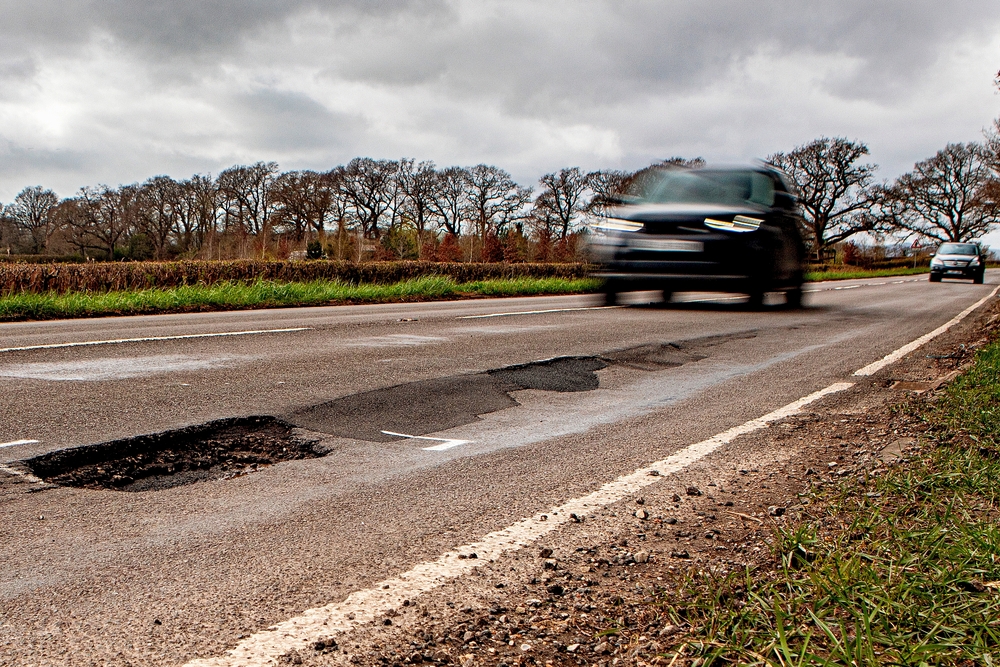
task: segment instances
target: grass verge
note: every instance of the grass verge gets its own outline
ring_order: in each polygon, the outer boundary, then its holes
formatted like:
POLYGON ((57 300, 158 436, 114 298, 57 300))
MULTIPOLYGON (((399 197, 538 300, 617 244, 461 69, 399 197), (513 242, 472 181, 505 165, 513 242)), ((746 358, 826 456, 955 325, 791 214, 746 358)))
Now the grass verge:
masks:
POLYGON ((924 423, 929 428, 920 453, 906 465, 863 484, 846 485, 820 504, 823 512, 778 533, 775 572, 745 572, 722 579, 700 574, 689 576, 680 592, 682 604, 664 600, 675 622, 690 628, 664 657, 678 665, 889 665, 959 665, 963 667, 1000 664, 1000 405, 1000 342, 980 350, 973 368, 949 386, 935 404, 904 408, 899 417, 924 423))
POLYGON ((321 305, 344 303, 376 303, 454 298, 473 296, 506 296, 584 293, 596 290, 600 283, 593 279, 543 278, 521 278, 478 281, 460 284, 447 277, 431 276, 390 284, 354 284, 322 280, 300 283, 285 283, 262 281, 246 284, 231 282, 170 288, 112 292, 24 293, 0 297, 0 321, 49 319, 182 312, 321 305))
POLYGON ((809 282, 886 277, 916 275, 929 273, 929 267, 900 267, 889 269, 877 269, 871 270, 859 269, 807 272, 804 279, 809 282))

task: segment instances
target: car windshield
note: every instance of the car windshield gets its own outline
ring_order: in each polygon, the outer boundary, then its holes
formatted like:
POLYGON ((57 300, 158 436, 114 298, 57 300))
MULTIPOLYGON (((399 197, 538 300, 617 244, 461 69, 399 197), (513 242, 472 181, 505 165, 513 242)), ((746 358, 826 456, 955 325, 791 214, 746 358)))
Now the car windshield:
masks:
POLYGON ((640 178, 632 193, 635 203, 686 203, 732 205, 755 204, 761 206, 772 206, 774 202, 774 184, 770 177, 763 173, 751 170, 655 169, 640 178))
POLYGON ((937 254, 952 255, 978 255, 978 249, 975 244, 957 243, 945 243, 940 246, 937 254))

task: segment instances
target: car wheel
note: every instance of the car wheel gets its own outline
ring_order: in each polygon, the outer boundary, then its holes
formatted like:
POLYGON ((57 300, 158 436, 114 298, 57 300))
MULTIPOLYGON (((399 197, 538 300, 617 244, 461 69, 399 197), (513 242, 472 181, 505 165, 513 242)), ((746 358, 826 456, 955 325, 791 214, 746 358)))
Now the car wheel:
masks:
POLYGON ((975 275, 973 279, 974 284, 983 284, 984 280, 984 273, 985 272, 981 271, 975 275))
POLYGON ((662 303, 667 304, 672 301, 673 293, 671 290, 662 290, 661 299, 662 303))
POLYGON ((764 303, 765 292, 763 290, 753 289, 749 294, 748 304, 751 309, 759 309, 763 307, 764 303))
POLYGON ((941 282, 942 278, 943 277, 939 274, 931 273, 929 276, 929 282, 941 282))
POLYGON ((803 291, 801 286, 798 286, 785 291, 786 302, 786 306, 791 309, 798 309, 802 307, 803 299, 803 291))
POLYGON ((619 300, 619 289, 620 287, 616 281, 608 280, 603 287, 604 304, 608 306, 613 306, 618 304, 619 300))

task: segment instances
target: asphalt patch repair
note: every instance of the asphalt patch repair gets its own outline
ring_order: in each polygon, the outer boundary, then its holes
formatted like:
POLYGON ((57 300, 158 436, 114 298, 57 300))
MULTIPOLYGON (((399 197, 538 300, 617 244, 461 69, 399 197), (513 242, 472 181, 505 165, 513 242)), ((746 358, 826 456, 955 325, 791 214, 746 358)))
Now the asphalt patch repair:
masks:
POLYGON ((287 417, 289 421, 305 428, 337 436, 373 442, 390 442, 398 439, 382 431, 400 432, 419 437, 476 422, 480 416, 520 405, 510 394, 516 391, 530 389, 557 392, 575 392, 592 391, 599 388, 599 378, 595 372, 611 365, 620 365, 643 371, 657 371, 706 358, 694 348, 718 343, 714 338, 683 343, 650 344, 595 356, 569 356, 511 366, 475 374, 453 376, 403 384, 347 396, 297 411, 287 417))

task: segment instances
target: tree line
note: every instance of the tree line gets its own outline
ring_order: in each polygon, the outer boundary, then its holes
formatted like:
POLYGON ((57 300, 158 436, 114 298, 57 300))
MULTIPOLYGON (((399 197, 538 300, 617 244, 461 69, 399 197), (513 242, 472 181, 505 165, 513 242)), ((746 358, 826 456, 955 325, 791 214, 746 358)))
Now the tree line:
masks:
MULTIPOLYGON (((169 259, 178 257, 215 258, 283 256, 308 244, 310 255, 356 260, 365 257, 492 261, 558 258, 572 253, 588 218, 605 214, 652 168, 700 166, 703 160, 667 159, 635 172, 566 168, 541 176, 536 188, 520 186, 506 170, 490 165, 438 168, 434 163, 359 157, 328 171, 281 171, 274 161, 233 166, 214 176, 197 174, 183 181, 160 175, 132 185, 85 187, 67 199, 41 186, 26 187, 0 212, 0 247, 11 253, 45 255, 74 253, 89 258, 169 259)), ((804 235, 816 255, 857 234, 913 236, 936 241, 965 241, 978 238, 1000 224, 1000 120, 983 142, 950 144, 890 183, 876 181, 877 165, 865 162, 869 149, 862 141, 823 137, 766 159, 794 180, 805 219, 804 235)))

